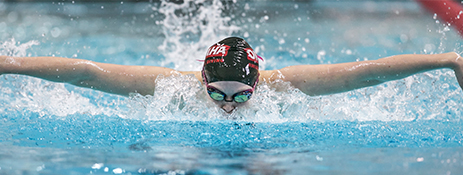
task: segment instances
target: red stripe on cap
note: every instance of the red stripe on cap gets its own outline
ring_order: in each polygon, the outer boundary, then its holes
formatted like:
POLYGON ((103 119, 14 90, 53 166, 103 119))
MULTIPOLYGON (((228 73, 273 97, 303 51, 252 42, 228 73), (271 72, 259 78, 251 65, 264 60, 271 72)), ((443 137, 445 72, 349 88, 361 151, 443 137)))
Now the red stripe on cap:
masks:
POLYGON ((248 63, 248 66, 257 70, 258 70, 258 66, 254 64, 250 63, 248 63))

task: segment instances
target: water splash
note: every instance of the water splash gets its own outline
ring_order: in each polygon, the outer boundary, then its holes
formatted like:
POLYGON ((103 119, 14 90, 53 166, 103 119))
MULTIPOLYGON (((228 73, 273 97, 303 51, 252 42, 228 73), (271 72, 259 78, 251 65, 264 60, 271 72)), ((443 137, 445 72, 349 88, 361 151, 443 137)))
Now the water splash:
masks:
MULTIPOLYGON (((353 173, 366 164, 355 162, 375 162, 381 156, 382 165, 404 165, 394 167, 412 172, 414 167, 428 166, 440 172, 459 172, 461 163, 462 132, 460 120, 461 92, 451 71, 439 70, 373 87, 340 94, 311 98, 282 82, 275 82, 286 90, 279 90, 272 84, 260 84, 248 106, 238 109, 232 116, 225 114, 209 100, 199 82, 193 76, 178 76, 158 79, 154 96, 122 98, 88 89, 83 89, 22 76, 0 76, 0 126, 0 140, 1 170, 7 174, 14 174, 18 172, 51 174, 58 172, 89 172, 95 174, 120 173, 147 173, 226 174, 238 168, 247 168, 239 173, 253 174, 273 172, 284 172, 288 174, 318 173, 322 170, 333 171, 330 166, 339 159, 354 162, 335 169, 353 173), (439 165, 445 165, 443 170, 439 165)), ((193 62, 181 60, 168 63, 173 65, 193 62)), ((19 44, 14 42, 6 45, 15 49, 19 44)), ((328 53, 325 57, 329 59, 331 50, 323 48, 328 53)), ((40 50, 54 48, 41 45, 40 50)), ((371 167, 362 172, 370 173, 371 167)), ((405 174, 403 170, 393 174, 405 174)), ((284 37, 287 43, 292 39, 284 37)))
POLYGON ((362 121, 404 121, 427 120, 450 120, 459 121, 461 113, 459 108, 463 103, 459 98, 462 94, 456 81, 453 72, 448 70, 439 70, 409 77, 403 80, 395 81, 373 87, 360 89, 350 92, 325 96, 311 97, 292 87, 286 82, 263 83, 258 86, 253 97, 246 106, 239 108, 231 115, 224 114, 221 110, 209 100, 198 80, 193 76, 180 76, 162 78, 157 80, 156 92, 154 96, 143 97, 139 96, 134 97, 128 103, 132 111, 130 118, 154 120, 189 120, 193 121, 226 120, 232 119, 239 121, 274 123, 293 122, 306 122, 316 120, 320 121, 335 120, 362 121), (436 92, 444 92, 443 94, 436 92))
POLYGON ((452 72, 448 70, 439 70, 410 77, 403 80, 395 81, 377 86, 344 93, 325 96, 311 97, 306 95, 297 89, 290 87, 288 83, 283 82, 263 83, 258 86, 253 97, 246 106, 239 108, 231 115, 225 113, 208 98, 201 83, 192 75, 181 75, 169 77, 161 77, 156 80, 155 94, 151 96, 135 95, 129 98, 118 97, 89 89, 76 88, 59 83, 54 83, 34 78, 16 75, 8 75, 2 78, 0 90, 1 111, 7 112, 18 112, 26 116, 30 113, 36 113, 42 116, 60 116, 64 117, 77 114, 94 116, 99 115, 111 116, 146 121, 203 121, 230 120, 248 122, 279 123, 341 120, 354 121, 401 121, 434 120, 459 121, 462 114, 460 108, 463 104, 460 98, 462 94, 452 72))
MULTIPOLYGON (((226 114, 214 104, 208 98, 198 80, 192 76, 186 76, 162 77, 158 79, 155 94, 151 96, 136 96, 125 98, 85 89, 45 81, 23 76, 11 75, 2 75, 0 82, 0 102, 5 105, 0 106, 1 111, 26 111, 21 113, 37 113, 43 116, 66 116, 80 114, 93 116, 98 115, 115 116, 128 119, 160 121, 169 120, 201 121, 228 120, 271 123, 319 121, 334 120, 363 121, 377 120, 384 121, 445 120, 460 120, 461 113, 459 109, 462 105, 460 88, 456 83, 452 70, 438 70, 373 87, 340 94, 317 97, 310 97, 282 82, 274 82, 279 86, 283 86, 285 90, 281 91, 274 88, 274 84, 260 84, 252 99, 247 106, 238 109, 231 115, 226 114)), ((203 53, 210 44, 241 29, 229 23, 231 18, 222 16, 224 5, 219 1, 189 1, 179 4, 163 1, 157 10, 166 16, 164 20, 160 21, 166 38, 160 47, 166 58, 163 65, 173 64, 178 70, 192 70, 199 69, 202 65, 194 60, 203 57, 203 53)), ((21 44, 12 39, 1 43, 0 54, 15 56, 27 56, 27 49, 39 42, 33 41, 21 44)), ((322 54, 324 60, 326 56, 322 54)))
MULTIPOLYGON (((11 95, 4 96, 1 101, 5 100, 6 105, 3 106, 5 111, 20 111, 24 114, 30 112, 38 113, 41 116, 47 116, 51 115, 63 117, 74 114, 78 114, 97 115, 101 114, 110 116, 118 113, 115 107, 113 108, 108 104, 104 106, 99 105, 99 103, 103 103, 104 99, 100 102, 96 102, 90 98, 83 96, 81 93, 68 90, 63 83, 54 83, 39 79, 15 75, 8 75, 5 79, 14 86, 1 87, 1 92, 7 92, 11 95)), ((95 92, 99 94, 103 92, 95 92)))
POLYGON ((153 96, 144 96, 138 95, 134 96, 129 100, 128 104, 131 115, 126 117, 147 120, 191 120, 195 121, 212 120, 221 118, 220 110, 214 107, 212 102, 205 100, 206 95, 199 81, 192 75, 181 76, 183 75, 176 75, 178 76, 166 77, 159 77, 156 81, 155 92, 153 96))
POLYGON ((21 44, 20 42, 15 42, 17 41, 13 38, 12 38, 8 41, 0 42, 0 55, 13 56, 19 57, 23 57, 27 55, 27 54, 26 50, 33 46, 34 45, 39 45, 39 42, 34 40, 21 44))
POLYGON ((225 37, 230 36, 241 29, 237 26, 230 24, 231 18, 227 16, 222 15, 223 11, 226 6, 219 0, 208 1, 204 0, 198 1, 190 0, 186 0, 180 4, 163 0, 159 8, 154 8, 165 16, 164 20, 157 22, 161 25, 163 25, 163 33, 165 37, 163 44, 159 48, 166 58, 162 65, 165 66, 174 65, 173 69, 180 70, 200 70, 202 63, 195 61, 203 58, 207 49, 212 43, 217 42, 225 37))

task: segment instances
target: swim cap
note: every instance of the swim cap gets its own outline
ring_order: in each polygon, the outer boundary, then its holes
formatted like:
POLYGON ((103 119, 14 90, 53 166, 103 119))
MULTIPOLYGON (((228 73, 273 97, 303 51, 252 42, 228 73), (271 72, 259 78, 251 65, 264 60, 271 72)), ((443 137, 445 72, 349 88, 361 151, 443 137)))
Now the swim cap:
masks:
POLYGON ((248 43, 244 39, 236 37, 230 37, 222 40, 210 47, 207 52, 202 72, 203 80, 207 83, 215 82, 220 81, 237 81, 248 85, 254 87, 259 75, 259 70, 258 57, 248 43))

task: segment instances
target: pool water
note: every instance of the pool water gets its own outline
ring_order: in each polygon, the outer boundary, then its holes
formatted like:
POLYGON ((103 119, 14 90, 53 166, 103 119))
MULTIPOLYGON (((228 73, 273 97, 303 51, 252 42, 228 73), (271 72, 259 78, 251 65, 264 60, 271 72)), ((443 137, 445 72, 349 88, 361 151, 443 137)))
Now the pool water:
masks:
MULTIPOLYGON (((259 86, 249 105, 238 109, 231 115, 225 114, 206 97, 200 84, 192 75, 158 78, 153 96, 138 96, 124 97, 19 75, 0 75, 0 174, 272 174, 460 174, 463 167, 463 135, 461 119, 462 92, 452 71, 443 69, 428 72, 376 86, 333 95, 310 97, 282 82, 278 84, 285 90, 279 91, 265 84, 259 86)), ((461 52, 461 38, 452 28, 414 2, 380 1, 351 1, 347 2, 325 1, 299 2, 271 1, 185 1, 179 3, 157 2, 78 3, 72 2, 8 3, 0 1, 0 55, 23 56, 55 56, 84 59, 116 64, 162 66, 183 70, 200 71, 205 51, 209 46, 227 36, 243 36, 263 59, 261 69, 277 69, 292 65, 309 64, 326 64, 378 59, 397 54, 461 52)))

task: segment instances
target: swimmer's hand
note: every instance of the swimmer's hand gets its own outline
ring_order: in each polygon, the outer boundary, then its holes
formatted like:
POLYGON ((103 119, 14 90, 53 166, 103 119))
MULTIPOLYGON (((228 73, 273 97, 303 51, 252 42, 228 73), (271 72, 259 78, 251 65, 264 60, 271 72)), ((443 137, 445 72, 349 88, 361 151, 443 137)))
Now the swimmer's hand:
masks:
POLYGON ((459 84, 462 89, 463 89, 463 59, 459 54, 455 53, 456 56, 455 57, 454 66, 452 67, 455 72, 456 77, 459 84))

